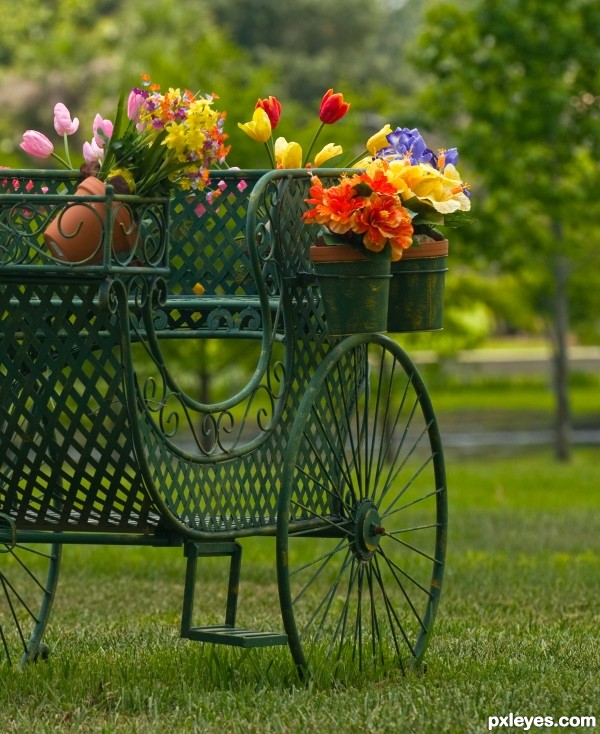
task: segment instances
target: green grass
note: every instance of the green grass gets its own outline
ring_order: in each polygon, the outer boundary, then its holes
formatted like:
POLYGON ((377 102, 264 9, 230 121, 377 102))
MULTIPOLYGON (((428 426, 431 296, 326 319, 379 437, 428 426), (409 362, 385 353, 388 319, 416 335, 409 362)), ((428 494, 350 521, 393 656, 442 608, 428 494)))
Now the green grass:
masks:
MULTIPOLYGON (((246 652, 205 646, 177 637, 185 562, 179 549, 66 547, 58 596, 46 639, 53 649, 50 661, 21 670, 0 670, 0 729, 4 732, 229 732, 250 733, 301 732, 455 734, 487 731, 487 716, 515 714, 530 716, 596 715, 600 727, 598 676, 600 668, 600 497, 600 469, 596 451, 578 451, 571 466, 556 465, 548 451, 495 460, 450 460, 448 467, 451 523, 445 587, 424 674, 387 671, 340 683, 331 682, 329 661, 323 660, 318 678, 307 687, 297 684, 286 648, 246 652)), ((247 549, 242 579, 241 600, 243 615, 258 623, 268 620, 278 605, 270 543, 262 541, 247 549)), ((209 615, 222 608, 225 568, 217 561, 208 562, 199 606, 209 615)))
MULTIPOLYGON (((500 405, 504 411, 519 411, 542 412, 548 414, 553 413, 555 400, 553 391, 547 379, 535 375, 527 376, 498 377, 488 376, 462 378, 452 377, 443 377, 425 369, 428 385, 432 391, 437 412, 475 410, 481 411, 498 410, 500 405)), ((580 374, 572 377, 569 392, 571 408, 576 417, 594 414, 600 419, 600 375, 580 374)))

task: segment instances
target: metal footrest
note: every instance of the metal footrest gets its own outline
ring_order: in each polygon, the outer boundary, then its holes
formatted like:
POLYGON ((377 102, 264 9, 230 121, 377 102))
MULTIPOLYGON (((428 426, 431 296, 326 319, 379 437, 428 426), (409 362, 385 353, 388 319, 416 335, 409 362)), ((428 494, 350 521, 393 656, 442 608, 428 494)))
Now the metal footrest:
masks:
POLYGON ((187 563, 181 626, 181 637, 198 641, 249 648, 262 647, 287 644, 287 636, 283 633, 265 632, 236 627, 236 616, 240 577, 242 547, 236 542, 217 542, 209 543, 189 542, 185 547, 187 563), (224 625, 198 626, 193 621, 194 600, 196 588, 196 575, 198 559, 204 557, 222 557, 230 559, 230 567, 224 625))
POLYGON ((246 648, 263 647, 287 644, 287 635, 280 633, 258 631, 233 627, 228 625, 218 626, 194 627, 187 630, 185 636, 186 638, 208 643, 222 644, 246 648))

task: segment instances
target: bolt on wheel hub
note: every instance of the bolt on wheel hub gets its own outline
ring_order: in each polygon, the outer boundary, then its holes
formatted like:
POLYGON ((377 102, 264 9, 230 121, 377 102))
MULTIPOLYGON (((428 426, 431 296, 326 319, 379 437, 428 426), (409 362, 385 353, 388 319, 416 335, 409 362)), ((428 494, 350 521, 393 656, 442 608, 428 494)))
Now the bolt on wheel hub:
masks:
POLYGON ((376 551, 379 545, 381 536, 385 534, 385 530, 381 524, 381 518, 374 503, 370 500, 364 500, 358 507, 356 511, 354 525, 354 548, 357 555, 363 560, 369 560, 376 551))

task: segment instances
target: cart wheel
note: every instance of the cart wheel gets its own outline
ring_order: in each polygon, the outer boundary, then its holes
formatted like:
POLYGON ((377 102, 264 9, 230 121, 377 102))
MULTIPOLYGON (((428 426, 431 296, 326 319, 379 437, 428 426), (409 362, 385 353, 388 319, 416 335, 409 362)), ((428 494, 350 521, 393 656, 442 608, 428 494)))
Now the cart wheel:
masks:
POLYGON ((300 404, 292 429, 284 466, 277 527, 277 569, 282 616, 293 659, 303 675, 324 660, 336 661, 337 673, 374 666, 418 667, 429 641, 439 599, 444 566, 447 520, 447 497, 444 462, 439 431, 428 394, 418 372, 403 350, 387 337, 375 334, 349 337, 338 344, 319 366, 300 404))
POLYGON ((61 554, 61 544, 38 545, 26 545, 7 543, 1 543, 0 549, 0 658, 4 663, 24 665, 29 662, 47 658, 49 650, 42 640, 53 602, 57 585, 61 554))

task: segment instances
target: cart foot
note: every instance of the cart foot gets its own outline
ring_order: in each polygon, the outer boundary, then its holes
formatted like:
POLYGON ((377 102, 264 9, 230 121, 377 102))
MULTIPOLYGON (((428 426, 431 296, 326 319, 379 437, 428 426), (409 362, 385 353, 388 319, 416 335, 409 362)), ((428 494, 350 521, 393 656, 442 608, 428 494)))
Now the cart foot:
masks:
POLYGON ((193 627, 187 630, 183 637, 203 642, 236 646, 244 648, 250 648, 283 645, 287 644, 287 635, 283 633, 257 631, 224 625, 221 626, 193 627))
POLYGON ((235 626, 240 575, 242 546, 236 542, 217 542, 205 543, 189 542, 185 547, 187 562, 181 629, 181 637, 203 642, 249 648, 283 645, 287 644, 288 640, 286 633, 257 631, 235 626), (193 612, 196 584, 197 561, 199 557, 230 557, 230 567, 225 621, 224 625, 196 626, 193 622, 193 612))

